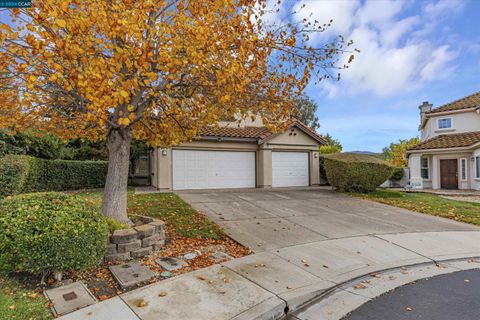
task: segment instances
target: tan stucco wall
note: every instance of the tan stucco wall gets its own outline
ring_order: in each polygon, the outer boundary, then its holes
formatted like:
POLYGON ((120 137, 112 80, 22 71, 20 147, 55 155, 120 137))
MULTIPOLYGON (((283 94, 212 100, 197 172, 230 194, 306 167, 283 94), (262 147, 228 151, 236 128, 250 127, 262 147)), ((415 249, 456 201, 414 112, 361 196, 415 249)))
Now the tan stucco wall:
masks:
POLYGON ((457 161, 459 189, 480 189, 475 183, 473 174, 474 172, 474 163, 470 161, 474 153, 468 152, 449 152, 446 150, 442 152, 423 154, 417 153, 409 156, 410 182, 420 181, 419 180, 423 181, 423 188, 441 189, 441 174, 440 161, 448 159, 456 159, 457 161), (426 180, 421 178, 420 165, 421 156, 429 158, 430 179, 426 180), (461 181, 460 170, 460 159, 464 158, 467 159, 467 181, 461 181))
POLYGON ((296 128, 276 136, 267 142, 260 145, 256 142, 240 141, 235 142, 223 141, 208 141, 202 140, 189 142, 169 149, 155 149, 153 158, 154 164, 152 165, 154 176, 152 180, 152 185, 161 190, 171 190, 173 185, 172 168, 172 150, 178 149, 221 151, 252 151, 256 152, 256 185, 260 188, 268 188, 272 186, 272 152, 277 151, 302 151, 309 152, 309 157, 310 185, 319 185, 319 160, 318 143, 308 135, 296 128), (166 156, 161 152, 166 151, 166 156))
POLYGON ((300 130, 296 128, 293 128, 283 133, 279 134, 265 143, 264 146, 266 148, 278 149, 311 150, 318 150, 319 146, 317 142, 308 135, 304 133, 300 130))
POLYGON ((422 140, 426 140, 442 134, 452 134, 469 132, 480 131, 480 115, 473 111, 471 112, 439 116, 429 118, 422 132, 422 140), (443 118, 452 118, 452 129, 442 130, 438 130, 438 120, 443 118))
POLYGON ((268 149, 263 149, 258 151, 257 155, 257 187, 262 188, 270 188, 272 185, 272 150, 268 149))

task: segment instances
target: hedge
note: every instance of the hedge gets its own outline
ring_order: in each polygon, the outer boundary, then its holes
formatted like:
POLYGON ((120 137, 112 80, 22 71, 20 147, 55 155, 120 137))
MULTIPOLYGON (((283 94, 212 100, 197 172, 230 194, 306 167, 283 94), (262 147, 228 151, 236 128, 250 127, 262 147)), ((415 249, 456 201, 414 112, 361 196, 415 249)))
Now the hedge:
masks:
POLYGON ((399 167, 395 168, 390 178, 388 178, 392 181, 398 181, 402 180, 405 174, 404 169, 403 167, 399 167))
POLYGON ((0 269, 1 273, 20 272, 26 272, 36 275, 45 275, 51 272, 60 272, 72 270, 79 270, 98 265, 105 254, 108 235, 108 226, 98 207, 79 197, 62 193, 54 192, 50 193, 38 193, 13 196, 0 201, 0 232, 0 269))
POLYGON ((80 161, 58 160, 48 160, 20 155, 7 155, 0 159, 0 198, 5 196, 23 193, 45 191, 56 191, 71 190, 93 188, 99 188, 104 186, 107 172, 107 162, 101 161, 80 161))
POLYGON ((342 153, 325 156, 325 168, 329 183, 340 192, 360 192, 365 193, 374 191, 392 175, 394 168, 384 161, 375 157, 369 155, 348 153, 342 153))

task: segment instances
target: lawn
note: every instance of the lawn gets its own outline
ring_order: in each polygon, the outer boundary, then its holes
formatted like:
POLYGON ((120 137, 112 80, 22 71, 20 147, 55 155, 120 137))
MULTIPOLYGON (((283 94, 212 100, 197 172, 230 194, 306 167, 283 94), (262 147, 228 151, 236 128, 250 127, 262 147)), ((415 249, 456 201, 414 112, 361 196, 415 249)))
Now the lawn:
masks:
POLYGON ((36 291, 27 289, 17 281, 13 279, 4 277, 0 277, 0 319, 13 319, 24 320, 33 319, 37 320, 52 319, 52 315, 47 307, 47 301, 44 297, 43 294, 36 291))
MULTIPOLYGON (((163 220, 166 224, 168 233, 171 238, 178 236, 192 238, 220 239, 224 237, 222 229, 195 210, 178 196, 172 193, 157 193, 136 195, 133 188, 129 188, 128 195, 128 215, 144 215, 149 216, 163 220)), ((102 190, 75 192, 80 196, 93 202, 100 207, 102 198, 102 190)))
POLYGON ((408 193, 390 190, 378 190, 369 194, 363 194, 351 193, 351 195, 362 198, 382 203, 415 211, 423 213, 450 219, 480 226, 480 204, 446 199, 434 194, 422 193, 408 193))

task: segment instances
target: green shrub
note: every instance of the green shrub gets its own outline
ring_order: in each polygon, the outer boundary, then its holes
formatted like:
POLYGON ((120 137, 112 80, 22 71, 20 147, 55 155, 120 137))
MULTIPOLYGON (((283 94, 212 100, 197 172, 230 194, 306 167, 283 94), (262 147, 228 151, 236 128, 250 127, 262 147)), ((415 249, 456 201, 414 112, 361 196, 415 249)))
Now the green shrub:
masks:
POLYGON ((321 181, 321 182, 325 182, 326 185, 328 185, 328 179, 325 168, 325 157, 322 155, 320 155, 319 158, 319 173, 321 181))
POLYGON ((128 225, 127 224, 116 221, 114 218, 106 217, 105 220, 106 221, 109 232, 109 233, 113 233, 114 231, 124 229, 128 229, 132 227, 128 225))
POLYGON ((404 168, 398 167, 396 168, 395 168, 390 178, 389 179, 393 181, 400 181, 404 176, 404 168))
POLYGON ((4 272, 21 271, 37 274, 48 272, 61 272, 69 270, 80 270, 99 264, 106 251, 106 242, 108 234, 107 223, 97 207, 85 200, 75 196, 62 193, 37 193, 16 196, 7 198, 0 202, 0 270, 4 272))
POLYGON ((99 188, 104 186, 107 172, 107 162, 101 161, 80 161, 58 160, 49 160, 41 159, 20 155, 8 155, 0 159, 0 197, 22 193, 42 191, 55 191, 72 190, 94 188, 99 188))
POLYGON ((339 191, 354 192, 360 192, 365 193, 374 191, 392 175, 393 169, 389 164, 382 160, 369 155, 348 153, 342 153, 326 156, 325 159, 325 167, 329 183, 339 191))
POLYGON ((22 192, 28 178, 30 170, 31 162, 29 158, 25 156, 9 155, 0 158, 0 199, 5 196, 10 195, 17 194, 22 192))

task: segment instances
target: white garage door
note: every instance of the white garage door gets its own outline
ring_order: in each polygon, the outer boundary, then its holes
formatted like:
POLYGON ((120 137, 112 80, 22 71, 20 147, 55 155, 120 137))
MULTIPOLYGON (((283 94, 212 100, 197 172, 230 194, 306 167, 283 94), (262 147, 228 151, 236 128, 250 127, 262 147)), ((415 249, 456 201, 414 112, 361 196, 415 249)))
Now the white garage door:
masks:
POLYGON ((255 152, 249 152, 203 151, 189 150, 173 150, 173 190, 203 189, 232 188, 255 188, 255 152))
POLYGON ((309 168, 308 153, 292 152, 272 152, 272 186, 275 187, 302 186, 309 186, 309 168))

